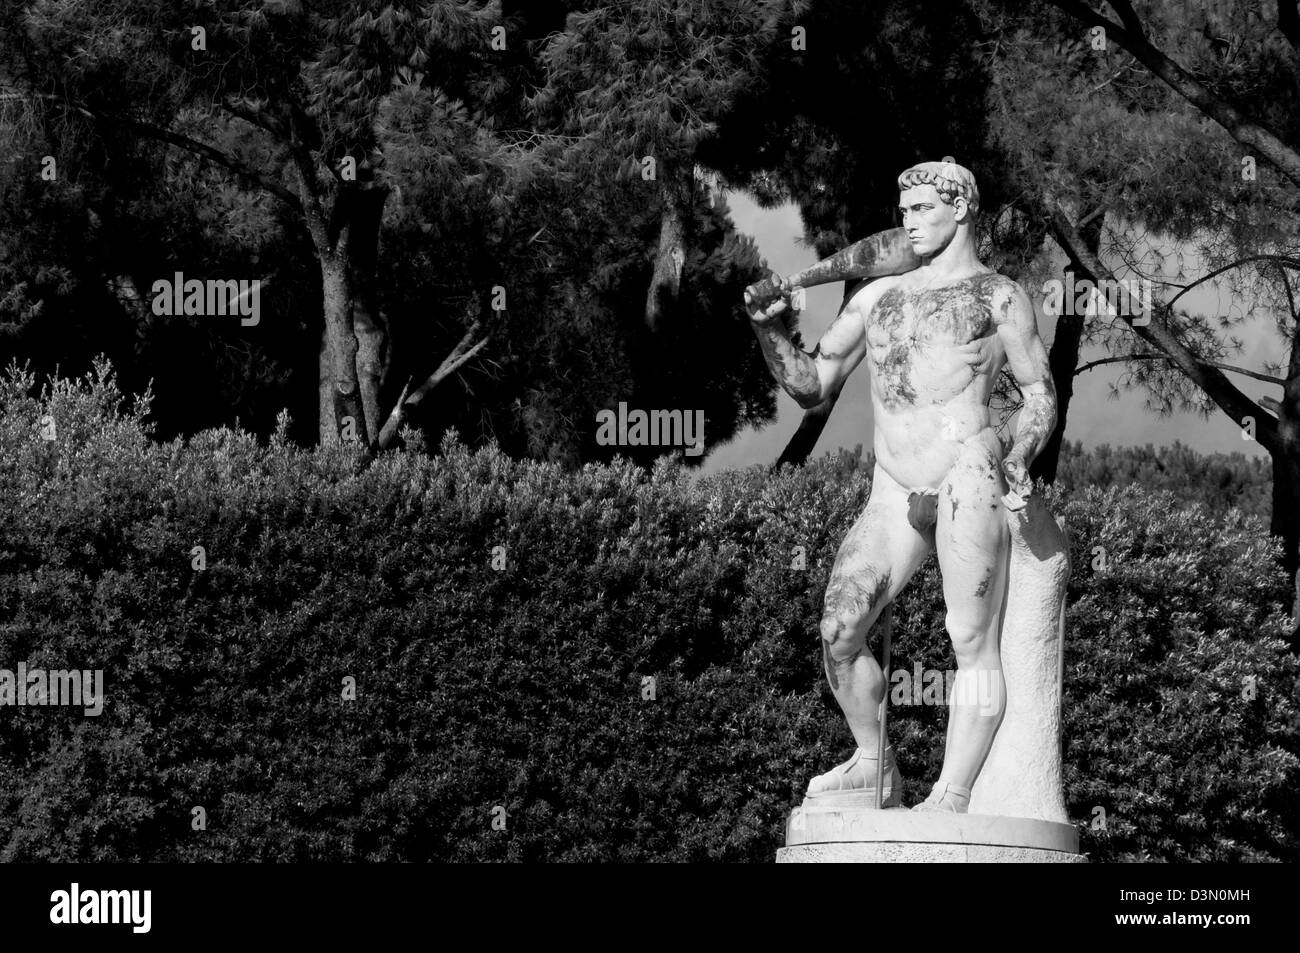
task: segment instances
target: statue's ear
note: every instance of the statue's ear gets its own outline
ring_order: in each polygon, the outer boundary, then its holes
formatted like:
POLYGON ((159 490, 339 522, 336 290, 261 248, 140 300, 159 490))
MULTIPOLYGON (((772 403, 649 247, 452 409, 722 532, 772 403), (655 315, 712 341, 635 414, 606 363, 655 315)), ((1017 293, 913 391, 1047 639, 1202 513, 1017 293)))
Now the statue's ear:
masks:
POLYGON ((958 195, 953 197, 953 202, 955 217, 959 224, 970 220, 970 209, 969 202, 963 197, 958 195))

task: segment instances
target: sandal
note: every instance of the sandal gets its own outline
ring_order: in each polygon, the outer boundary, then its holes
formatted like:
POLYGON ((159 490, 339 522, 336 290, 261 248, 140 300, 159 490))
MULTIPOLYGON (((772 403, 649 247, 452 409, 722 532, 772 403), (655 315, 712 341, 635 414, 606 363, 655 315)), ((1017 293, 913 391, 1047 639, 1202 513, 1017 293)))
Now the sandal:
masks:
POLYGON ((923 802, 912 807, 912 811, 961 814, 967 813, 971 792, 970 788, 963 787, 940 779, 934 786, 928 798, 923 802))
MULTIPOLYGON (((810 780, 805 797, 821 804, 835 803, 874 804, 878 760, 874 753, 858 748, 849 760, 810 780)), ((895 807, 901 804, 903 783, 896 764, 892 746, 885 749, 881 807, 895 807)))

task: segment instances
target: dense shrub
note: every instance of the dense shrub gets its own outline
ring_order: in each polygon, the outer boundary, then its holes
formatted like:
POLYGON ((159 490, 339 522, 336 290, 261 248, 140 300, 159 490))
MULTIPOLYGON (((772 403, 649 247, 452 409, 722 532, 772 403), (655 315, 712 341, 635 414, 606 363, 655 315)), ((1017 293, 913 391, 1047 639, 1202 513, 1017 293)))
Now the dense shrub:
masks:
POLYGON ((1165 489, 1175 493, 1180 501, 1194 500, 1203 504, 1210 513, 1220 515, 1232 508, 1267 519, 1271 509, 1272 470, 1267 456, 1247 456, 1241 452, 1201 454, 1176 441, 1172 445, 1114 448, 1104 443, 1086 451, 1080 443, 1066 441, 1063 446, 1055 482, 1068 493, 1094 486, 1100 489, 1138 484, 1149 491, 1165 489))
MULTIPOLYGON (((108 701, 97 719, 70 708, 0 708, 0 860, 770 860, 809 775, 845 758, 852 742, 820 675, 817 620, 834 550, 869 493, 869 474, 841 458, 771 475, 757 467, 701 479, 666 461, 648 472, 623 462, 571 472, 445 441, 438 456, 396 452, 361 472, 350 449, 305 451, 221 429, 181 443, 154 444, 142 424, 145 405, 123 411, 111 374, 103 367, 82 382, 59 381, 34 398, 31 379, 13 372, 0 397, 0 667, 104 668, 108 701), (193 807, 206 808, 207 830, 192 830, 193 807), (192 547, 205 547, 206 570, 192 569, 192 547), (505 830, 493 829, 494 807, 505 808, 505 830), (52 441, 40 434, 47 415, 58 429, 52 441), (343 698, 346 678, 356 679, 356 700, 343 698), (807 569, 790 568, 804 546, 807 569)), ((1065 746, 1069 805, 1094 859, 1297 859, 1297 663, 1283 649, 1285 586, 1262 523, 1232 510, 1223 518, 1133 486, 1058 499, 1075 548, 1068 626, 1065 746), (1106 809, 1106 830, 1092 830, 1093 808, 1106 809), (1092 569, 1096 546, 1106 548, 1108 568, 1092 569)), ((949 667, 940 591, 932 559, 896 609, 896 664, 949 667)), ((915 706, 891 711, 910 801, 922 797, 940 764, 944 709, 915 706)))

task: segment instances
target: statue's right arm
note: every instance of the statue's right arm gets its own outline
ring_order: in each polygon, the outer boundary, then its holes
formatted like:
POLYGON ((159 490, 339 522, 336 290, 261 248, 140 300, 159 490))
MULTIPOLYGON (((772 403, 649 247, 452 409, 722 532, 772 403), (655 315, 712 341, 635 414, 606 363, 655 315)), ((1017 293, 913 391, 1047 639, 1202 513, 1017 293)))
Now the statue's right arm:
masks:
POLYGON ((878 296, 877 282, 872 282, 849 301, 822 337, 812 355, 793 344, 782 315, 788 308, 788 298, 783 296, 764 309, 759 306, 746 290, 745 299, 751 322, 769 369, 782 388, 805 410, 822 403, 836 390, 863 359, 866 347, 864 315, 870 310, 869 291, 871 300, 878 296))

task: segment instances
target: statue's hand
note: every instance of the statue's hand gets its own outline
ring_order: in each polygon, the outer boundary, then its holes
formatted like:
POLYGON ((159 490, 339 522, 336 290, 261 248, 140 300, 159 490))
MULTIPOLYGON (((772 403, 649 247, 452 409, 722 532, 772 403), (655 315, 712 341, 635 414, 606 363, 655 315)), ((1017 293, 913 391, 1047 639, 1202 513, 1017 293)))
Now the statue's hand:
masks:
POLYGON ((790 308, 789 291, 785 280, 774 271, 769 277, 746 288, 744 294, 746 309, 752 323, 760 325, 768 324, 790 308))
POLYGON ((1032 493, 1033 485, 1023 458, 1017 455, 1010 455, 1003 462, 1003 468, 1008 483, 1009 491, 1004 501, 1010 509, 1019 509, 1023 507, 1024 503, 1032 493), (1013 502, 1020 505, 1013 506, 1013 502))

